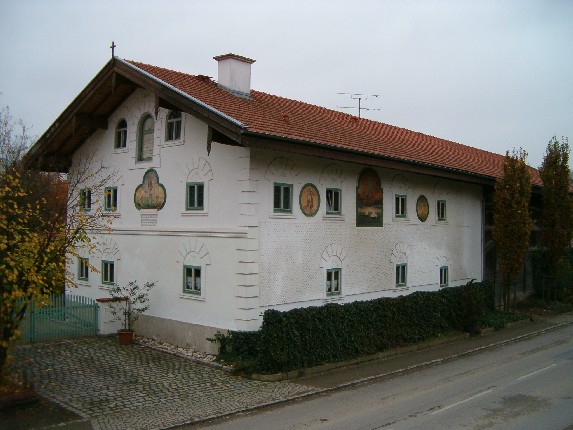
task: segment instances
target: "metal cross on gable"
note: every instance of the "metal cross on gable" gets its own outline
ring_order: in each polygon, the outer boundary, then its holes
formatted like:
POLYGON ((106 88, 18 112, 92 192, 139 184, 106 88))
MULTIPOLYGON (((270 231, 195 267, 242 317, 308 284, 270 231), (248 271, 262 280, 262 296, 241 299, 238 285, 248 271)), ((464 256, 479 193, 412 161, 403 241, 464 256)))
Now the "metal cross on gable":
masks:
POLYGON ((113 40, 112 43, 110 47, 112 51, 112 58, 114 58, 115 54, 115 49, 117 45, 116 45, 113 40))

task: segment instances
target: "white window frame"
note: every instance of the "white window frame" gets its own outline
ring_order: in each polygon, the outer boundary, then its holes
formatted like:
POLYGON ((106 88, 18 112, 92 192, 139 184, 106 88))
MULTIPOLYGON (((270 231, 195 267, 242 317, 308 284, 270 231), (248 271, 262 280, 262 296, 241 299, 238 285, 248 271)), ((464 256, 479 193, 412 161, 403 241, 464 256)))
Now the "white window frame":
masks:
POLYGON ((396 264, 395 275, 395 286, 398 288, 403 288, 407 287, 407 263, 403 263, 399 264, 396 264))

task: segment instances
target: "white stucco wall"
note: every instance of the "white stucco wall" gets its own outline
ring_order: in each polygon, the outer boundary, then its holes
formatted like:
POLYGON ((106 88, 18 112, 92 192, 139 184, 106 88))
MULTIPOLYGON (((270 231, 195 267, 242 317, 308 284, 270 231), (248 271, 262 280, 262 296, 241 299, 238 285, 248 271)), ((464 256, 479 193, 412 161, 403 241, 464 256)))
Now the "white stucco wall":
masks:
MULTIPOLYGON (((81 251, 82 257, 88 257, 92 265, 99 269, 103 260, 115 261, 116 283, 124 284, 132 280, 157 282, 150 295, 151 306, 147 314, 154 317, 191 323, 217 328, 235 328, 238 317, 236 287, 239 257, 249 228, 241 226, 242 215, 240 202, 244 183, 240 177, 248 174, 248 150, 212 142, 210 154, 207 147, 208 126, 190 115, 184 115, 184 128, 181 140, 165 143, 165 109, 160 109, 155 125, 155 140, 153 161, 136 163, 136 131, 139 120, 145 112, 154 114, 154 98, 139 89, 109 118, 107 130, 93 134, 74 156, 74 163, 90 158, 94 167, 101 161, 108 167, 104 175, 113 174, 114 178, 105 185, 118 187, 118 211, 109 215, 113 232, 97 235, 96 249, 91 254, 85 249, 81 251), (146 225, 134 203, 134 192, 149 168, 155 169, 166 192, 165 206, 157 211, 147 211, 156 217, 155 225, 146 225), (196 212, 185 211, 186 182, 203 182, 205 186, 205 210, 196 212), (202 294, 198 296, 183 293, 183 265, 202 266, 202 294), (114 136, 116 125, 122 117, 128 124, 128 140, 126 149, 114 149, 114 136)), ((107 287, 103 285, 100 273, 91 272, 88 282, 75 280, 79 288, 77 292, 95 298, 108 297, 107 287)), ((92 213, 103 206, 103 196, 93 194, 92 213)), ((77 274, 77 261, 74 257, 70 261, 71 274, 77 274)))
POLYGON ((365 166, 327 160, 296 157, 286 154, 258 152, 255 157, 261 186, 260 255, 260 303, 262 308, 288 309, 302 306, 319 305, 332 300, 344 302, 405 294, 421 289, 430 290, 439 288, 439 268, 447 265, 449 269, 449 286, 461 285, 474 278, 480 280, 482 275, 481 238, 481 187, 472 185, 408 173, 376 168, 383 188, 383 227, 356 227, 356 188, 358 179, 365 166), (274 182, 293 184, 293 213, 285 216, 272 213, 272 188, 274 182), (312 183, 318 188, 321 198, 321 206, 317 214, 310 218, 302 213, 298 201, 300 190, 306 183, 312 183), (326 268, 342 267, 342 294, 327 297, 325 286, 326 268), (342 196, 342 216, 326 216, 325 188, 340 188, 342 196), (394 217, 394 194, 407 195, 407 217, 403 219, 394 217), (395 288, 395 265, 407 262, 407 288, 395 288), (430 212, 425 223, 417 218, 415 204, 421 194, 428 199, 430 212), (447 201, 447 221, 438 221, 436 214, 437 199, 447 201))

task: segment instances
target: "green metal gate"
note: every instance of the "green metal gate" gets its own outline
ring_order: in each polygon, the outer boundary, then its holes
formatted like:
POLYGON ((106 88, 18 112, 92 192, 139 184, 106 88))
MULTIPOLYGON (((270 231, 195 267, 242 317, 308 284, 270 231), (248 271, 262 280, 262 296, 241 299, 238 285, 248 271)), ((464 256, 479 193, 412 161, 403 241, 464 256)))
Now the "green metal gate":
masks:
POLYGON ((25 342, 31 342, 97 335, 98 331, 98 305, 95 300, 86 297, 68 294, 52 295, 44 306, 30 305, 25 318, 20 326, 21 340, 25 342))

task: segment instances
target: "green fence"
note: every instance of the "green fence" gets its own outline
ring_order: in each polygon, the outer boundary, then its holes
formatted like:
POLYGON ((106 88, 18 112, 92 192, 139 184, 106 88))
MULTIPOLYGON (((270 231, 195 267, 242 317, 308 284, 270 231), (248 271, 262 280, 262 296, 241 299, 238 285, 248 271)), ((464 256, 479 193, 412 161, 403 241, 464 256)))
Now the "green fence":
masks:
POLYGON ((95 300, 86 297, 67 294, 51 296, 44 306, 31 305, 27 310, 27 314, 20 327, 21 340, 25 342, 31 342, 97 335, 98 331, 98 305, 95 300))

